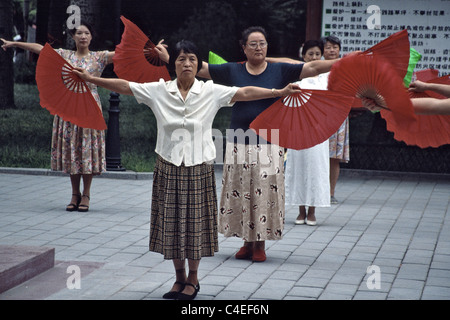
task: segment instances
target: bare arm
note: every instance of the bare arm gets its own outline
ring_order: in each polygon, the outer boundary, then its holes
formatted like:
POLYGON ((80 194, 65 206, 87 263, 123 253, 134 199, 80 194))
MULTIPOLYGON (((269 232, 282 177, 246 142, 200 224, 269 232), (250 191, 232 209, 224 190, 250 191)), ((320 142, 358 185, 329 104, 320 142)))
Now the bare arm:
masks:
POLYGON ((430 90, 449 98, 450 98, 450 85, 441 84, 429 83, 423 82, 418 80, 416 81, 411 83, 409 89, 411 91, 418 92, 422 92, 428 90, 430 90))
MULTIPOLYGON (((340 58, 336 59, 330 60, 317 60, 309 62, 304 64, 301 75, 300 74, 300 79, 316 76, 319 74, 329 72, 331 69, 334 63, 339 62, 340 58)), ((360 51, 354 51, 344 55, 346 56, 350 56, 354 55, 359 54, 362 52, 360 51)))
POLYGON ((108 52, 107 57, 107 64, 111 64, 113 62, 113 58, 115 54, 114 50, 113 52, 108 52))
POLYGON ((332 60, 318 60, 305 63, 303 66, 302 73, 301 71, 300 79, 317 76, 318 75, 322 73, 325 73, 330 71, 333 64, 340 60, 338 59, 334 59, 332 60))
POLYGON ((112 91, 125 95, 133 95, 128 81, 120 79, 110 79, 92 76, 85 70, 81 68, 75 68, 72 72, 84 80, 106 89, 112 91))
POLYGON ((1 47, 5 52, 8 48, 12 48, 14 47, 29 51, 34 53, 39 54, 43 48, 43 46, 37 43, 29 43, 23 42, 9 41, 2 38, 0 38, 0 39, 3 43, 1 47))
POLYGON ((295 93, 301 92, 300 87, 295 84, 289 84, 284 88, 279 90, 275 89, 270 89, 258 87, 250 86, 239 88, 231 101, 232 103, 238 101, 250 101, 270 98, 286 96, 295 93))
POLYGON ((206 79, 211 79, 211 76, 209 72, 209 64, 203 61, 201 70, 197 73, 197 76, 206 79))
POLYGON ((416 114, 433 115, 450 115, 450 99, 446 99, 424 98, 416 98, 411 100, 416 114))

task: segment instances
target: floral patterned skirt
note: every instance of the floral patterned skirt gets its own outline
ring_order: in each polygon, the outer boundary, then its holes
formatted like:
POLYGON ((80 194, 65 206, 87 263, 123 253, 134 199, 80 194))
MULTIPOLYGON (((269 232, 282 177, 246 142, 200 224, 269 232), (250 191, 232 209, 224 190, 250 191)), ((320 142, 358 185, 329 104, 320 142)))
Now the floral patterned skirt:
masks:
POLYGON ((106 166, 105 149, 105 132, 92 129, 82 128, 69 122, 64 121, 58 116, 54 116, 52 135, 51 158, 51 169, 55 171, 62 171, 71 175, 82 174, 89 174, 98 175, 105 171, 106 166))
POLYGON ((330 158, 337 159, 345 163, 349 162, 350 158, 349 130, 349 122, 348 117, 343 123, 336 133, 332 135, 329 139, 330 158))
POLYGON ((228 237, 235 236, 251 242, 255 241, 276 240, 281 239, 284 227, 285 208, 284 149, 276 145, 267 144, 255 145, 247 145, 228 142, 227 146, 223 172, 222 189, 219 214, 219 232, 228 237))

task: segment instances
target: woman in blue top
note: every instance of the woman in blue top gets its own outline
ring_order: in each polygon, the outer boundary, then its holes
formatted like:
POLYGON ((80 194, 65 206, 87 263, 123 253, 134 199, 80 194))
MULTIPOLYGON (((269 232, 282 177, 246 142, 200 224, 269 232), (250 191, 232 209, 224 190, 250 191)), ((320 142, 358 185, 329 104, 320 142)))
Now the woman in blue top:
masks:
MULTIPOLYGON (((281 240, 284 227, 285 204, 284 191, 284 149, 274 144, 269 144, 250 130, 249 125, 258 115, 276 101, 276 97, 252 102, 238 102, 233 106, 230 128, 227 132, 228 139, 224 164, 223 185, 220 203, 219 220, 219 231, 226 236, 236 236, 241 238, 245 241, 243 246, 235 256, 239 259, 250 259, 254 261, 261 262, 266 260, 265 247, 265 240, 281 240)), ((322 61, 315 61, 303 64, 273 63, 266 59, 268 43, 265 30, 261 27, 251 27, 243 31, 241 45, 247 61, 243 63, 228 63, 220 65, 209 65, 204 62, 198 75, 203 78, 210 79, 217 83, 229 86, 257 86, 271 89, 283 87, 291 82, 330 71, 332 64, 338 60, 322 61)))

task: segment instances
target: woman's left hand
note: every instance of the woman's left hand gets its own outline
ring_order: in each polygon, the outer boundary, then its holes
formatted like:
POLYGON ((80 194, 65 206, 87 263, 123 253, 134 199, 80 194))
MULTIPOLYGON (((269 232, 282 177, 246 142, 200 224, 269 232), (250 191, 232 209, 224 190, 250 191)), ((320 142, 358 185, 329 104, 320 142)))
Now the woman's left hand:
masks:
POLYGON ((164 40, 163 38, 155 47, 155 48, 144 49, 144 54, 147 53, 151 52, 151 50, 155 50, 162 61, 168 64, 170 56, 167 49, 169 47, 165 44, 163 44, 164 40))

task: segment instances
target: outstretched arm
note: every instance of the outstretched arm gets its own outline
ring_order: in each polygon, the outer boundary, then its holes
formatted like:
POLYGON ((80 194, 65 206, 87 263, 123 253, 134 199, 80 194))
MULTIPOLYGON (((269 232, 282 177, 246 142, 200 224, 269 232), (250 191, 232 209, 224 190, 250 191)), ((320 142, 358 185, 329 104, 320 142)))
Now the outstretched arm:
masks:
POLYGON ((429 83, 423 82, 418 80, 416 81, 411 83, 409 89, 409 91, 420 92, 427 91, 425 90, 430 90, 449 98, 450 98, 450 85, 441 84, 429 83))
MULTIPOLYGON (((415 114, 424 115, 450 115, 450 99, 423 98, 415 98, 411 100, 415 114)), ((379 111, 384 108, 378 105, 373 99, 367 98, 362 98, 362 103, 364 107, 373 112, 375 111, 379 111)))
POLYGON ((120 94, 127 95, 133 95, 128 81, 121 79, 110 79, 98 77, 93 76, 85 70, 81 68, 74 68, 73 73, 81 78, 86 81, 92 83, 96 85, 104 88, 108 90, 116 92, 120 94))
POLYGON ((18 48, 29 51, 34 53, 39 54, 43 48, 43 46, 37 43, 29 43, 23 42, 9 41, 2 38, 0 38, 0 39, 3 43, 1 46, 4 51, 5 51, 9 48, 17 47, 18 48))
POLYGON ((300 79, 317 76, 318 75, 322 73, 325 73, 331 70, 333 64, 340 60, 338 59, 335 59, 331 60, 319 60, 308 62, 303 65, 303 67, 302 71, 300 75, 300 79))
POLYGON ((271 98, 286 96, 295 93, 301 92, 300 87, 296 84, 288 84, 285 88, 281 89, 270 89, 258 87, 250 86, 239 88, 231 101, 232 103, 238 101, 250 101, 271 98))
POLYGON ((411 100, 416 114, 433 115, 450 115, 450 99, 446 99, 424 98, 416 98, 411 100))
POLYGON ((209 65, 208 63, 203 61, 201 70, 197 73, 197 76, 206 79, 211 79, 211 76, 209 72, 209 65))

